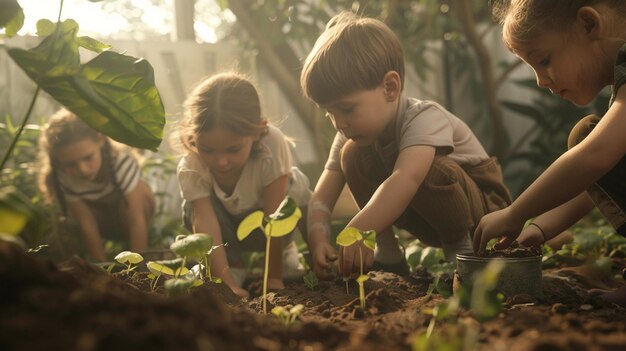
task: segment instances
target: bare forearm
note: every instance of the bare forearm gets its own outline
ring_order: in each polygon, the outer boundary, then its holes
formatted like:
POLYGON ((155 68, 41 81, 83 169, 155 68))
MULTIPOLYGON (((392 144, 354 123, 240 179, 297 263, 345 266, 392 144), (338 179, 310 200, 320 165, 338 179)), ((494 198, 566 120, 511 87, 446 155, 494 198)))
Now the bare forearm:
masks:
POLYGON ((93 222, 81 222, 80 224, 82 236, 87 250, 90 256, 94 259, 100 261, 106 261, 106 256, 100 234, 97 228, 93 222))
POLYGON ((389 228, 400 215, 405 211, 420 185, 400 172, 395 172, 382 183, 365 207, 351 220, 348 226, 352 226, 361 230, 375 230, 379 233, 389 228))
POLYGON ((545 239, 548 240, 571 227, 594 208, 594 204, 586 192, 583 192, 568 202, 545 213, 536 218, 533 222, 539 226, 545 235, 545 239))
POLYGON ((578 195, 582 193, 592 184, 607 172, 607 165, 601 162, 596 162, 595 157, 576 149, 572 149, 560 157, 525 191, 519 197, 511 206, 512 213, 518 218, 527 219, 537 216, 571 200, 578 195))
POLYGON ((130 230, 130 247, 132 251, 138 252, 145 251, 148 247, 148 231, 147 224, 143 217, 138 217, 131 223, 130 230))

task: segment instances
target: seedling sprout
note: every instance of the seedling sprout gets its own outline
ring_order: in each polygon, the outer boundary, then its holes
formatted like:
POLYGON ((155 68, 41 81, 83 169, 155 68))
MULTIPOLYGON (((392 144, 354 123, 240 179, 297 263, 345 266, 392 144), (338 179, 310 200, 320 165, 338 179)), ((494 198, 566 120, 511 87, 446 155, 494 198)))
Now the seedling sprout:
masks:
POLYGON ((256 211, 247 216, 240 224, 237 230, 237 236, 240 241, 244 240, 251 232, 258 228, 262 230, 266 238, 266 247, 264 271, 262 304, 263 306, 263 313, 267 314, 266 302, 268 273, 271 238, 285 236, 293 231, 302 215, 301 211, 297 206, 294 200, 287 196, 280 204, 275 212, 267 216, 261 211, 256 211))
MULTIPOLYGON (((170 245, 170 249, 183 258, 181 268, 185 266, 188 257, 194 258, 201 262, 205 262, 206 271, 206 275, 211 280, 210 269, 208 263, 208 252, 213 249, 213 240, 210 235, 202 233, 194 233, 196 234, 184 235, 178 235, 175 242, 170 245)), ((179 277, 178 273, 175 277, 179 277)))
POLYGON ((283 307, 281 306, 277 306, 272 309, 271 312, 273 314, 285 325, 289 325, 293 324, 301 313, 304 307, 302 304, 298 304, 292 307, 290 305, 283 307))
POLYGON ((125 273, 128 273, 133 269, 137 267, 132 267, 133 264, 137 264, 143 261, 143 257, 139 254, 134 252, 128 251, 124 251, 115 256, 115 260, 120 263, 123 264, 127 265, 127 270, 126 268, 125 273))
MULTIPOLYGON (((365 309, 365 303, 364 282, 370 277, 364 274, 363 269, 363 257, 362 246, 364 245, 371 250, 375 250, 376 240, 376 232, 373 230, 361 231, 353 227, 347 227, 338 235, 336 240, 337 244, 343 247, 347 247, 352 245, 358 243, 360 263, 360 275, 356 280, 359 285, 359 294, 361 307, 365 309)), ((346 291, 348 288, 347 279, 346 281, 346 291)))
POLYGON ((183 260, 179 258, 179 259, 163 261, 151 261, 146 264, 147 267, 151 273, 152 277, 151 288, 153 292, 156 288, 156 286, 159 278, 162 274, 170 276, 175 276, 187 274, 188 270, 185 266, 180 267, 180 264, 183 260))

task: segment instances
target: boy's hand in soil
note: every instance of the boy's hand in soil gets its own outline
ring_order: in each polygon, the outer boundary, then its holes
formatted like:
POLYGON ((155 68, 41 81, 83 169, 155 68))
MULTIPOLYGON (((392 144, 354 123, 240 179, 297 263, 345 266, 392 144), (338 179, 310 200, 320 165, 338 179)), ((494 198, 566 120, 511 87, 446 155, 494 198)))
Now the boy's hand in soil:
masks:
POLYGON ((363 270, 364 274, 368 272, 373 265, 374 257, 374 251, 362 244, 362 242, 357 242, 349 246, 340 248, 340 271, 343 277, 346 278, 357 276, 361 273, 361 256, 362 254, 363 270), (360 254, 359 250, 363 251, 360 254))
POLYGON ((235 285, 229 285, 227 284, 232 291, 237 295, 242 298, 246 298, 249 297, 249 292, 235 285))
POLYGON ((318 279, 323 280, 329 280, 333 279, 335 275, 334 269, 334 264, 338 257, 332 245, 326 241, 322 241, 311 247, 312 268, 318 279))
POLYGON ((282 290, 286 287, 285 286, 282 279, 273 278, 269 278, 267 282, 267 287, 269 291, 273 291, 282 290))
POLYGON ((498 244, 497 248, 506 248, 519 236, 524 224, 524 220, 515 217, 511 212, 511 207, 507 207, 507 208, 485 215, 480 221, 474 232, 473 241, 473 248, 475 253, 479 254, 484 251, 488 242, 494 238, 503 237, 501 241, 498 244))

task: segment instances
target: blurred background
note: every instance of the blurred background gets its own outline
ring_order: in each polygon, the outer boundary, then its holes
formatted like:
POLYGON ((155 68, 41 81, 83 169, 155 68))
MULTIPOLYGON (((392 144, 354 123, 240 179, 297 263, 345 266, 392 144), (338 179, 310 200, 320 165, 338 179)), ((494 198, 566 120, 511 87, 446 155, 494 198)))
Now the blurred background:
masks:
MULTIPOLYGON (((392 28, 404 44, 407 75, 404 91, 409 96, 438 102, 464 120, 474 131, 490 154, 497 156, 504 167, 505 180, 515 197, 528 186, 547 166, 565 150, 568 131, 579 118, 591 113, 604 113, 608 102, 608 92, 587 106, 578 107, 536 87, 534 73, 503 47, 499 25, 493 22, 487 2, 479 0, 397 0, 375 1, 301 0, 117 0, 113 1, 63 0, 62 19, 73 18, 80 26, 79 35, 89 36, 113 46, 113 50, 149 60, 154 69, 156 84, 164 103, 167 120, 164 139, 157 152, 145 151, 144 173, 158 196, 159 207, 151 237, 155 246, 164 245, 180 231, 180 197, 174 169, 180 155, 170 142, 171 132, 181 117, 181 106, 186 95, 203 76, 226 70, 237 70, 250 76, 260 92, 263 114, 295 140, 294 153, 297 165, 309 176, 313 187, 322 170, 335 131, 323 113, 301 95, 299 84, 301 63, 329 19, 342 10, 351 10, 365 16, 381 19, 392 28)), ((60 105, 44 94, 36 102, 27 127, 0 178, 1 183, 17 185, 37 207, 41 202, 34 183, 37 167, 35 160, 38 129, 60 105)), ((17 125, 22 121, 36 86, 4 51, 0 49, 0 150, 6 150, 17 125)), ((0 40, 4 47, 30 48, 37 45, 36 22, 41 19, 56 21, 61 0, 17 0, 24 11, 25 21, 17 36, 0 40)), ((42 208, 40 222, 27 240, 30 247, 40 242, 65 241, 47 210, 42 208)), ((335 211, 335 219, 348 218, 355 210, 354 202, 346 192, 335 211)), ((71 244, 65 243, 58 255, 65 255, 71 244)), ((88 61, 90 53, 80 53, 88 61)))

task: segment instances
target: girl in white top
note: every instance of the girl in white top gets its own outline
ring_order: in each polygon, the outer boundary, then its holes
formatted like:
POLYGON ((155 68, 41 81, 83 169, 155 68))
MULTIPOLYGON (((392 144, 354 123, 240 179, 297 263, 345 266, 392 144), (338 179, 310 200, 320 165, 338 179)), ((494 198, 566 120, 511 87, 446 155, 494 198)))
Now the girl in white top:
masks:
POLYGON ((49 202, 58 202, 64 214, 68 209, 71 217, 78 222, 86 249, 93 259, 103 262, 107 259, 102 241, 103 237, 114 239, 122 238, 129 242, 131 250, 140 252, 148 249, 148 224, 155 211, 155 197, 148 185, 140 179, 141 172, 136 159, 125 149, 121 145, 112 143, 110 139, 93 129, 74 114, 64 108, 51 117, 41 134, 39 143, 42 168, 39 181, 39 186, 49 202))
MULTIPOLYGON (((251 212, 262 209, 266 215, 274 212, 286 195, 290 195, 302 209, 310 198, 309 181, 292 163, 289 142, 279 129, 268 125, 268 121, 261 117, 260 103, 256 89, 248 80, 234 73, 221 73, 203 80, 194 90, 185 102, 185 116, 179 132, 180 140, 186 153, 179 162, 177 173, 182 196, 186 203, 183 207, 186 224, 194 232, 207 233, 213 237, 214 245, 228 243, 227 247, 220 247, 211 254, 211 273, 220 278, 239 296, 249 296, 232 273, 230 267, 242 266, 240 255, 242 251, 254 250, 263 251, 265 238, 259 231, 241 242, 236 239, 236 229, 241 220, 251 212)), ((282 238, 272 238, 270 257, 268 286, 272 289, 283 289, 283 247, 294 248, 293 239, 288 236, 289 245, 285 245, 282 238)))

